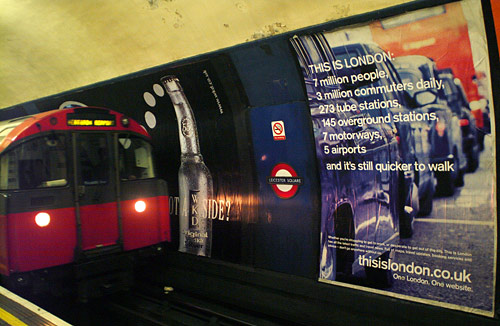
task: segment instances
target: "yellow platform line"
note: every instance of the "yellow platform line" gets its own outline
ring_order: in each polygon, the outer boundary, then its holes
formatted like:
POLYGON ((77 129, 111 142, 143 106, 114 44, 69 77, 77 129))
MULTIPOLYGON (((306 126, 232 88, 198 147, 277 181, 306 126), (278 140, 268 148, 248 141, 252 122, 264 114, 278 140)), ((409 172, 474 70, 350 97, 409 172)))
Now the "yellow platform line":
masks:
MULTIPOLYGON (((58 326, 71 326, 70 324, 55 316, 37 306, 25 299, 15 294, 0 286, 0 296, 3 296, 13 301, 14 302, 23 306, 29 311, 33 313, 48 322, 58 326)), ((0 308, 0 320, 4 319, 3 315, 7 317, 4 318, 11 318, 11 315, 0 308)), ((28 325, 18 320, 14 319, 10 325, 17 326, 21 326, 28 325), (13 322, 17 322, 16 324, 13 322)))
POLYGON ((6 311, 1 308, 0 309, 0 319, 6 322, 11 326, 29 326, 17 318, 13 315, 6 311))

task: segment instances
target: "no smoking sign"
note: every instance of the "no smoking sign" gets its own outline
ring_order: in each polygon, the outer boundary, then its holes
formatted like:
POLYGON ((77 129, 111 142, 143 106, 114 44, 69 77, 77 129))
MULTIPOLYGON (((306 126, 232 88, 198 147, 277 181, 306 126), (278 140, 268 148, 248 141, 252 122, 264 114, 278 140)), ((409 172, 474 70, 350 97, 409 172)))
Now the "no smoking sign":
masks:
POLYGON ((275 140, 286 140, 285 130, 285 126, 283 121, 272 121, 271 124, 272 132, 274 141, 275 140))

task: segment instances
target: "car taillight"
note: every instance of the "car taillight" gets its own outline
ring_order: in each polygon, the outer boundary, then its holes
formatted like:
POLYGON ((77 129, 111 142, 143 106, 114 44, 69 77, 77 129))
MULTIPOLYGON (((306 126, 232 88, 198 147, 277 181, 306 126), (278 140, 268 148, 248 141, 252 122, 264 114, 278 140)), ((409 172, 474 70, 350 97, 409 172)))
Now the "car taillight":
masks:
POLYGON ((435 127, 437 132, 440 137, 443 137, 445 132, 446 127, 445 123, 439 121, 437 122, 435 127))
POLYGON ((44 212, 39 212, 35 217, 35 223, 40 227, 45 227, 49 225, 51 220, 50 216, 48 213, 44 212))
POLYGON ((460 119, 460 126, 462 127, 469 126, 469 120, 467 119, 460 119))
POLYGON ((140 213, 144 212, 146 209, 146 204, 144 201, 140 200, 139 200, 135 203, 134 207, 137 212, 140 213))

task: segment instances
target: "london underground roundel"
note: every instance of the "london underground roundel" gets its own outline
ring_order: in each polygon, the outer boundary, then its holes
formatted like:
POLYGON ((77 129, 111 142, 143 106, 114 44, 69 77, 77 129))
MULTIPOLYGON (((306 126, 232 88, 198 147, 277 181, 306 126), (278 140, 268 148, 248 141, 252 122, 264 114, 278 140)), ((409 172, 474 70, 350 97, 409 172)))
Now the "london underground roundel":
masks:
POLYGON ((303 179, 299 177, 295 170, 289 165, 285 163, 279 163, 273 167, 271 174, 267 179, 268 184, 270 184, 273 190, 277 196, 283 199, 288 199, 292 197, 298 192, 299 186, 303 184, 303 179))

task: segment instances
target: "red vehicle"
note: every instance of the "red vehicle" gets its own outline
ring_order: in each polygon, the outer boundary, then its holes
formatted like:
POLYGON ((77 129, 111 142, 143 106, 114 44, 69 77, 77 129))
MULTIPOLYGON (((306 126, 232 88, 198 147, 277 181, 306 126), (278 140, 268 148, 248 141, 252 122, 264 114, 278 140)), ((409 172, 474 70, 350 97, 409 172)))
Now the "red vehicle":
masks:
POLYGON ((164 242, 170 240, 170 227, 167 189, 165 181, 156 178, 148 133, 141 125, 120 113, 101 108, 79 107, 51 111, 0 122, 0 273, 7 285, 31 287, 61 266, 69 266, 73 276, 82 281, 78 290, 81 297, 88 297, 105 282, 111 288, 114 280, 121 279, 114 274, 123 275, 132 255, 141 252, 154 252, 161 249, 164 242))
POLYGON ((460 2, 455 2, 375 22, 370 25, 374 41, 380 45, 385 51, 389 51, 395 56, 422 55, 432 59, 440 70, 451 68, 455 76, 461 80, 468 100, 471 104, 471 110, 476 120, 477 127, 483 131, 480 135, 480 143, 485 134, 490 132, 489 110, 488 103, 479 92, 476 81, 480 83, 481 72, 475 70, 467 21, 460 2))
POLYGON ((389 51, 396 56, 423 55, 435 60, 438 69, 452 68, 455 76, 462 81, 469 101, 478 99, 477 87, 473 82, 473 77, 476 73, 473 62, 473 58, 469 36, 467 22, 460 3, 451 3, 376 22, 371 25, 373 38, 384 50, 389 51))

